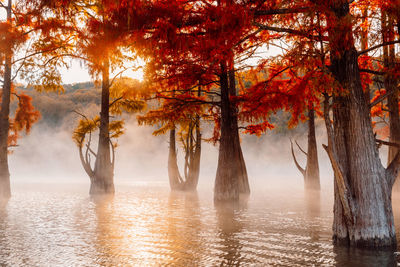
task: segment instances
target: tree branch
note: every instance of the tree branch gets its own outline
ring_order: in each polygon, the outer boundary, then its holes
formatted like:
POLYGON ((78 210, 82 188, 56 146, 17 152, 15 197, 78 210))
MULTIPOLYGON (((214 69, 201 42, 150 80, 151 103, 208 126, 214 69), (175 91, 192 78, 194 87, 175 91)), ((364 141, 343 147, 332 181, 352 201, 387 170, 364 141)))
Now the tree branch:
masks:
POLYGON ((369 104, 369 108, 373 108, 372 107, 378 104, 384 100, 389 96, 394 93, 394 90, 391 91, 386 93, 386 94, 379 96, 376 100, 369 104))
POLYGON ((328 37, 324 36, 322 36, 312 35, 304 31, 297 30, 286 28, 282 28, 264 25, 257 22, 253 22, 253 25, 258 27, 263 30, 275 31, 276 32, 287 33, 300 36, 307 38, 311 40, 315 40, 317 41, 321 40, 322 37, 323 41, 328 41, 328 37))
POLYGON ((293 143, 291 139, 290 141, 291 145, 291 151, 294 162, 298 170, 302 173, 303 177, 304 179, 306 174, 306 173, 305 169, 302 168, 298 162, 295 155, 293 147, 293 143))
POLYGON ((383 72, 367 69, 359 69, 360 72, 371 73, 369 74, 380 75, 385 75, 385 72, 383 72))
POLYGON ((346 220, 348 223, 353 224, 355 220, 354 221, 353 210, 354 210, 353 206, 353 202, 351 194, 349 191, 349 186, 347 183, 342 170, 336 158, 336 157, 330 148, 324 144, 323 143, 323 147, 326 151, 330 159, 334 172, 336 184, 337 187, 339 192, 339 197, 340 197, 344 213, 346 220))
POLYGON ((358 56, 362 55, 379 48, 381 47, 395 44, 400 43, 400 40, 396 40, 396 41, 385 42, 381 44, 373 46, 369 48, 358 52, 358 56))
POLYGON ((124 98, 122 97, 123 96, 119 97, 111 102, 109 105, 109 107, 110 107, 120 100, 124 98))
POLYGON ((386 141, 378 139, 375 139, 375 140, 378 144, 382 144, 387 146, 391 146, 395 147, 400 148, 400 144, 386 141))
POLYGON ((387 181, 391 189, 398 175, 400 168, 400 150, 399 150, 396 155, 394 159, 391 162, 386 169, 386 173, 385 171, 387 181))
POLYGON ((301 7, 297 8, 284 8, 280 9, 262 10, 256 10, 254 13, 255 16, 274 15, 286 14, 303 13, 310 11, 311 11, 311 8, 309 7, 301 7))
POLYGON ((303 152, 307 157, 308 153, 305 152, 298 143, 296 139, 295 142, 301 152, 303 152))

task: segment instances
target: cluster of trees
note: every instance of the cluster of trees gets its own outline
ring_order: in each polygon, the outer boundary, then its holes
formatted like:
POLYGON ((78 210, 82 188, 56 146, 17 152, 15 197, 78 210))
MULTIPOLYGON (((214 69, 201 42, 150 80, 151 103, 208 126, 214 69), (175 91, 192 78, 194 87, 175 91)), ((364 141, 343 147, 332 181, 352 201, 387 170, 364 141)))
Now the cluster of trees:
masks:
POLYGON ((198 180, 202 137, 201 120, 214 122, 214 134, 209 140, 219 144, 219 155, 214 191, 215 201, 237 200, 250 192, 246 166, 240 143, 240 132, 259 135, 274 127, 269 117, 280 109, 291 113, 289 126, 294 127, 300 120, 309 122, 309 132, 306 168, 298 166, 305 178, 306 188, 319 190, 319 176, 315 137, 315 116, 321 116, 325 121, 328 143, 324 147, 329 156, 334 172, 334 242, 359 246, 388 247, 396 244, 391 198, 392 190, 400 168, 399 140, 400 126, 398 91, 399 69, 395 46, 399 43, 400 3, 396 0, 353 1, 345 0, 276 0, 272 1, 252 0, 201 0, 197 1, 135 0, 74 0, 52 1, 29 0, 14 3, 10 0, 0 6, 7 11, 7 19, 0 24, 2 42, 0 48, 1 73, 3 86, 0 119, 0 191, 3 196, 10 195, 7 156, 13 133, 29 128, 38 118, 27 96, 17 95, 21 106, 14 119, 9 114, 10 99, 15 93, 12 88, 12 80, 17 74, 31 82, 39 90, 60 90, 58 68, 64 64, 66 58, 78 58, 86 63, 93 76, 101 81, 101 115, 91 119, 84 114, 74 135, 84 169, 91 178, 91 194, 114 192, 113 178, 115 138, 123 133, 123 121, 110 119, 110 114, 119 114, 123 111, 134 112, 144 109, 144 100, 157 100, 159 104, 138 119, 142 124, 160 125, 156 133, 170 135, 169 176, 172 189, 195 190, 198 180), (124 70, 127 62, 134 60, 137 55, 146 61, 146 83, 139 85, 110 77, 113 72, 124 70), (372 120, 372 116, 388 117, 389 141, 378 140, 373 130, 377 123, 372 120), (183 176, 179 171, 176 159, 176 135, 185 149, 185 163, 183 176), (281 50, 277 56, 263 58, 252 64, 260 51, 273 46, 281 50), (386 167, 381 163, 378 148, 382 145, 389 145, 389 161, 386 167), (97 153, 91 147, 92 133, 98 130, 97 153))

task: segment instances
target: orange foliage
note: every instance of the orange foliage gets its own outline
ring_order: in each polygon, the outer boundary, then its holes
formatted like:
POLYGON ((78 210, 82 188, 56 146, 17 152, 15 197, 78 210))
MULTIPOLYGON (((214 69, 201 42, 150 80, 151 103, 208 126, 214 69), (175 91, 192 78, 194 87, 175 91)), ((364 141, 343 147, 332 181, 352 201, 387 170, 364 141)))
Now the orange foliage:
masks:
MULTIPOLYGON (((10 124, 9 134, 8 141, 8 146, 12 147, 17 145, 17 141, 20 136, 20 134, 23 130, 27 134, 29 133, 33 124, 38 121, 40 117, 40 113, 33 107, 32 102, 32 98, 24 93, 17 94, 14 90, 12 91, 14 98, 18 99, 17 100, 17 107, 15 111, 14 116, 10 116, 9 122, 10 124)), ((1 102, 1 93, 0 95, 0 104, 1 102)))

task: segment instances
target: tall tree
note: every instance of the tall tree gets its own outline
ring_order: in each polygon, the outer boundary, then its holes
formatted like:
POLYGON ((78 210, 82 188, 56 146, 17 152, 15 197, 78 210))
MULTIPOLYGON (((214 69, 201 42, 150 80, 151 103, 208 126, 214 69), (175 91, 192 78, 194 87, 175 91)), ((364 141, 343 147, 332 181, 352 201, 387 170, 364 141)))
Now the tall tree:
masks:
POLYGON ((67 49, 69 36, 60 36, 60 29, 66 26, 63 22, 57 19, 54 13, 50 12, 48 8, 42 8, 41 1, 16 1, 8 0, 6 4, 0 0, 0 8, 5 10, 6 15, 5 20, 0 22, 1 41, 0 48, 0 60, 1 64, 0 73, 3 77, 1 81, 3 86, 1 94, 0 125, 0 197, 8 198, 11 194, 10 185, 10 175, 8 163, 9 146, 15 146, 19 131, 24 130, 29 131, 32 124, 38 120, 39 114, 32 106, 30 97, 17 92, 12 84, 16 78, 25 79, 38 90, 58 90, 63 89, 60 85, 61 78, 56 70, 55 64, 44 64, 48 59, 60 51, 67 49), (18 106, 14 118, 10 111, 10 105, 13 98, 18 100, 18 106))
POLYGON ((301 167, 297 160, 293 148, 293 144, 291 140, 291 150, 292 156, 296 166, 303 176, 304 180, 304 186, 306 190, 320 190, 320 182, 319 167, 318 158, 316 137, 315 130, 315 112, 312 108, 308 112, 308 120, 307 124, 308 128, 307 152, 302 149, 296 142, 296 144, 299 148, 306 156, 306 164, 305 169, 301 167))
POLYGON ((248 194, 250 192, 246 168, 239 139, 238 110, 236 99, 238 91, 235 66, 245 51, 248 29, 247 21, 243 16, 245 10, 241 4, 233 1, 221 1, 213 2, 203 1, 193 2, 171 1, 157 1, 151 9, 160 16, 146 33, 152 55, 149 56, 148 73, 152 76, 150 80, 169 85, 160 87, 157 97, 163 99, 174 99, 177 106, 191 111, 197 106, 202 105, 207 106, 208 113, 205 117, 214 118, 216 129, 213 139, 219 142, 219 155, 214 196, 215 200, 237 200, 240 193, 248 194), (201 96, 190 94, 190 88, 201 84, 201 96), (171 87, 178 87, 176 96, 171 96, 171 87))
POLYGON ((120 29, 114 25, 112 18, 108 13, 109 8, 115 4, 113 1, 98 1, 72 0, 65 2, 63 6, 49 6, 64 11, 64 17, 74 26, 67 30, 78 36, 75 40, 74 51, 59 56, 62 57, 70 57, 82 60, 87 64, 92 75, 101 81, 101 97, 100 116, 95 118, 83 118, 79 123, 73 137, 78 146, 82 164, 91 181, 90 195, 103 194, 114 194, 114 151, 115 145, 110 139, 119 137, 122 133, 123 121, 110 121, 110 112, 121 113, 122 109, 133 113, 144 108, 144 103, 136 98, 137 93, 131 84, 123 84, 124 88, 117 90, 112 88, 117 77, 128 69, 124 64, 134 58, 124 50, 125 45, 120 29), (90 148, 92 132, 98 129, 98 138, 97 153, 90 148), (95 158, 94 166, 91 166, 90 154, 95 158), (113 77, 110 77, 118 68, 122 70, 113 77), (87 152, 83 154, 84 144, 87 152), (118 93, 113 95, 113 91, 118 93))
MULTIPOLYGON (((332 102, 329 102, 328 91, 324 94, 327 98, 325 102, 324 116, 328 134, 328 146, 325 146, 335 173, 335 196, 333 229, 335 242, 348 244, 354 246, 370 246, 375 247, 394 246, 396 242, 391 201, 391 190, 399 169, 399 153, 386 169, 382 166, 377 149, 369 111, 369 107, 364 94, 360 72, 359 61, 360 56, 388 44, 379 44, 363 51, 357 51, 355 45, 355 26, 349 1, 318 1, 301 1, 298 6, 278 6, 278 9, 258 9, 258 14, 264 16, 273 16, 280 15, 286 19, 295 20, 301 28, 294 28, 288 29, 281 26, 277 27, 264 24, 258 26, 266 30, 286 33, 293 38, 304 37, 315 44, 318 39, 313 30, 307 26, 312 26, 316 14, 321 14, 325 21, 323 25, 325 29, 324 37, 329 57, 328 72, 334 80, 333 86, 336 90, 330 97, 332 102), (329 117, 332 110, 333 118, 329 117)), ((324 65, 318 67, 325 70, 324 65)))

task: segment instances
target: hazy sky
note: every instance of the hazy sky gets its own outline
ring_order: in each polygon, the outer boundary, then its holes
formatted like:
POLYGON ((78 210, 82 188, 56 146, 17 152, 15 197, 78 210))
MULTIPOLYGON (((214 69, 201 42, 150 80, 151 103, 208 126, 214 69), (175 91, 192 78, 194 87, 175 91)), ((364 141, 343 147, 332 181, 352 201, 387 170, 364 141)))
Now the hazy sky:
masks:
MULTIPOLYGON (((76 83, 89 81, 92 79, 89 74, 87 68, 80 62, 75 60, 71 62, 71 65, 69 69, 65 68, 63 68, 60 70, 62 78, 63 83, 66 84, 76 83)), ((122 75, 126 77, 129 77, 140 80, 140 81, 143 80, 143 69, 141 68, 136 71, 129 70, 125 71, 122 75)), ((139 61, 137 62, 138 66, 141 66, 145 63, 141 60, 137 60, 139 61)), ((115 73, 119 73, 118 69, 115 73)))

